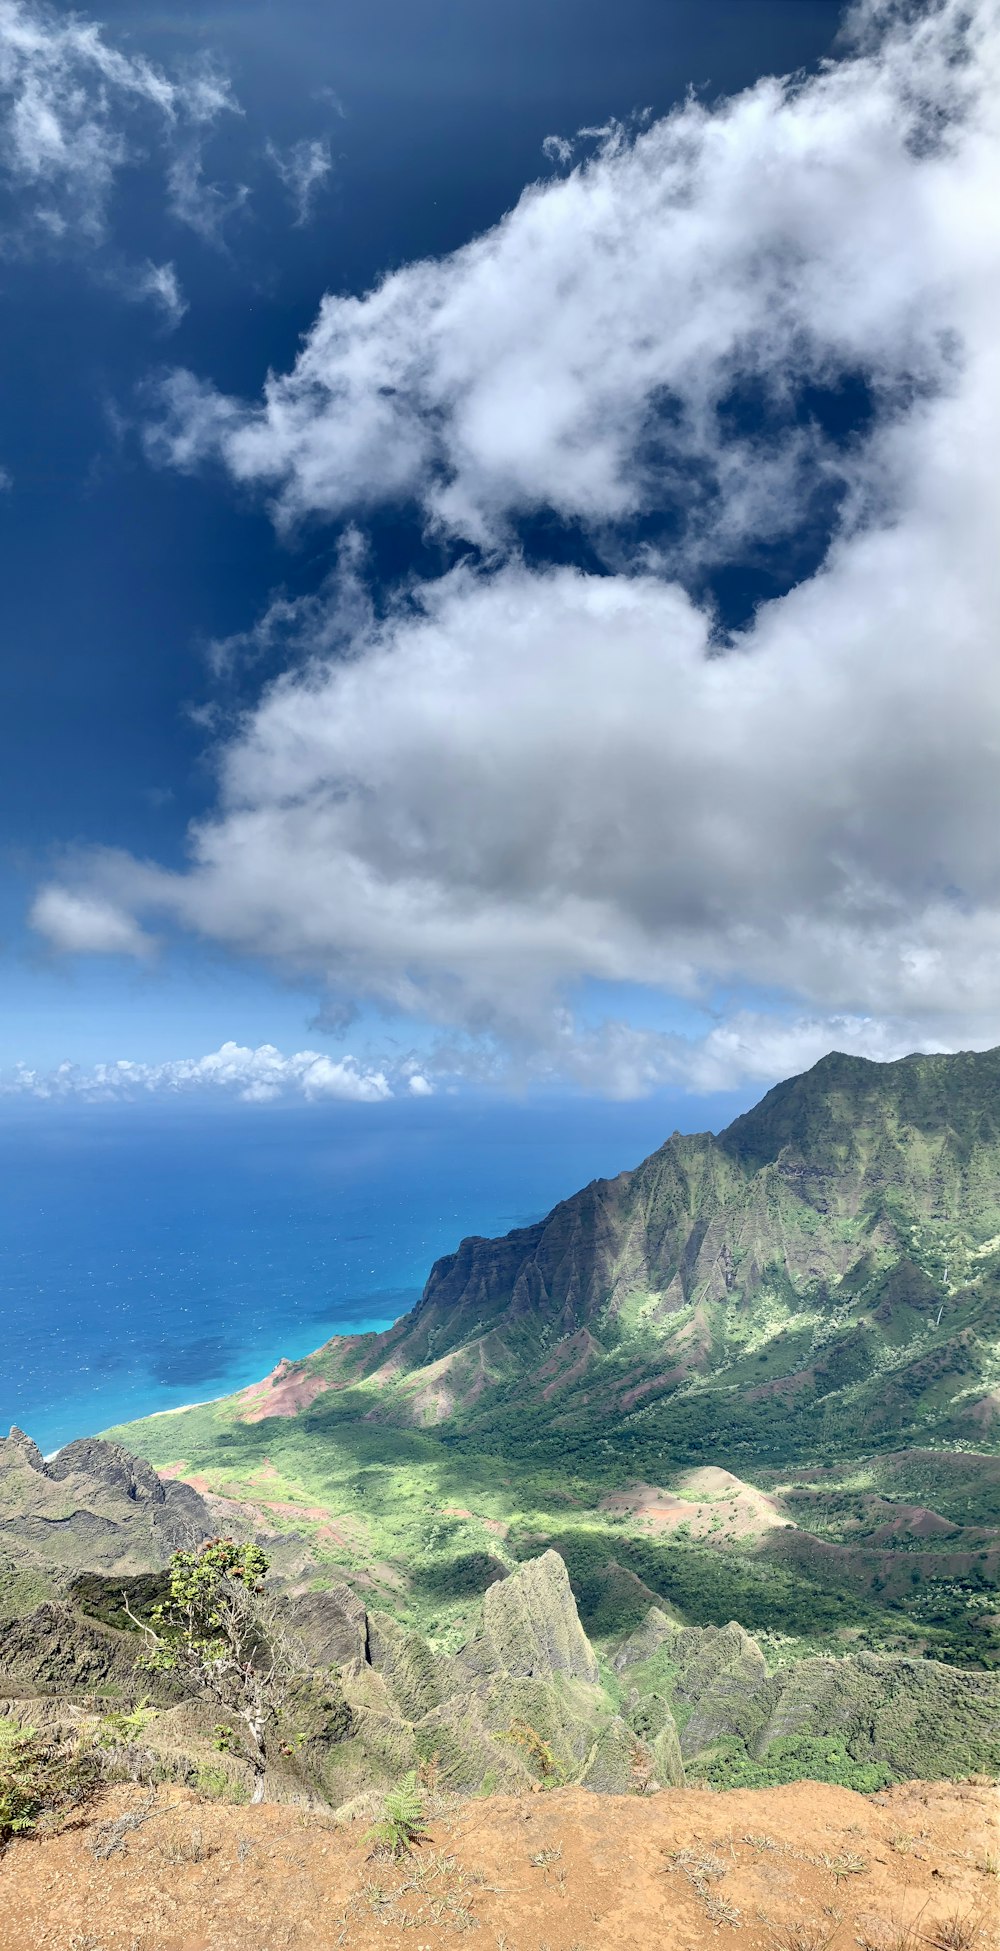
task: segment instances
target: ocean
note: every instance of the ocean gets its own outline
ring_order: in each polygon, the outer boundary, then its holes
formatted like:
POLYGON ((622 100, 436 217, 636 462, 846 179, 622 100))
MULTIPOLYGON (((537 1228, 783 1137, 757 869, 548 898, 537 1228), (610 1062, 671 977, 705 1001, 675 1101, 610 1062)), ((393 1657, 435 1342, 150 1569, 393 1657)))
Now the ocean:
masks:
POLYGON ((662 1095, 635 1104, 552 1097, 527 1103, 456 1097, 384 1104, 282 1107, 177 1103, 75 1105, 7 1103, 0 1114, 0 1432, 16 1421, 49 1453, 70 1439, 152 1411, 228 1392, 261 1377, 282 1356, 301 1357, 333 1334, 386 1326, 416 1301, 432 1263, 470 1233, 493 1235, 531 1221, 590 1179, 634 1165, 676 1129, 718 1128, 746 1104, 744 1096, 701 1100, 662 1095))

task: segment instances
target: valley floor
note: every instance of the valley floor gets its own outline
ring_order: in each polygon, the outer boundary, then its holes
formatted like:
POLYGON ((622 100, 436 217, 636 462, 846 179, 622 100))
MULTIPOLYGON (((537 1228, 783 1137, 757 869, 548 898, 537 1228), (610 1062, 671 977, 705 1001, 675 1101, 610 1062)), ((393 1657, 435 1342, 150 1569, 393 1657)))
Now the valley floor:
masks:
POLYGON ((345 1825, 288 1806, 236 1807, 200 1800, 186 1788, 115 1789, 47 1840, 12 1842, 0 1859, 0 1951, 331 1951, 342 1944, 354 1951, 443 1951, 465 1937, 482 1951, 697 1951, 717 1943, 725 1951, 845 1951, 995 1951, 1000 1941, 1000 1812, 996 1789, 973 1783, 908 1783, 871 1797, 807 1782, 784 1788, 724 1793, 670 1789, 645 1798, 596 1796, 579 1789, 453 1803, 429 1822, 427 1840, 401 1863, 373 1858, 364 1820, 345 1825))

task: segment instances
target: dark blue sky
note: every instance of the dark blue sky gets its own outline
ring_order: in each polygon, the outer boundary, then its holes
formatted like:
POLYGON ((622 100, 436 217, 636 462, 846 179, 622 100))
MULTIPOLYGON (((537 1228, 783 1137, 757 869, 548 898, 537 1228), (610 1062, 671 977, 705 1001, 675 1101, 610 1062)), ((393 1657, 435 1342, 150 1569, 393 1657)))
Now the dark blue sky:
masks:
MULTIPOLYGON (((3 1060, 120 1055, 107 1045, 107 1013, 137 1014, 140 1038, 158 1011, 174 1046, 187 1011, 198 1038, 202 974, 184 965, 165 993, 156 976, 51 970, 22 939, 21 915, 52 850, 96 843, 179 862, 188 820, 212 801, 213 776, 204 733, 188 711, 214 696, 203 652, 208 640, 249 627, 278 584, 296 593, 315 587, 329 565, 335 535, 327 526, 280 542, 262 505, 204 475, 184 476, 149 466, 134 432, 144 388, 169 361, 209 377, 221 390, 253 396, 269 368, 287 368, 325 290, 362 293, 387 270, 428 253, 448 252, 493 223, 547 167, 540 148, 547 135, 670 107, 693 82, 710 98, 749 84, 761 73, 813 64, 828 51, 840 14, 836 0, 516 0, 499 10, 452 0, 381 0, 362 6, 303 0, 159 10, 111 0, 99 10, 110 40, 169 69, 206 51, 225 68, 245 113, 216 127, 208 148, 210 174, 221 183, 246 182, 253 193, 216 248, 184 228, 166 210, 156 148, 121 171, 108 207, 108 239, 97 252, 85 241, 9 254, 0 273, 6 355, 0 380, 0 457, 14 484, 2 503, 4 651, 0 673, 0 819, 8 1003, 3 1060), (329 138, 334 166, 306 225, 294 227, 288 200, 262 151, 316 135, 329 138), (173 261, 189 310, 169 334, 149 308, 124 301, 115 279, 123 261, 173 261)), ((378 558, 389 575, 429 561, 416 520, 380 522, 378 558)), ((250 976, 233 972, 234 1035, 267 1035, 267 1011, 250 976), (248 981, 256 1000, 245 1022, 248 981)), ((316 1005, 276 992, 276 1025, 305 1023, 316 1005)), ((229 979, 205 967, 206 1034, 229 979)), ((579 542, 541 536, 540 553, 573 553, 579 542)))
MULTIPOLYGON (((122 424, 136 412, 136 391, 168 359, 211 377, 222 391, 253 395, 270 367, 287 367, 325 289, 362 292, 390 268, 425 254, 449 251, 494 222, 544 166, 544 136, 672 105, 694 79, 709 95, 733 91, 770 69, 794 69, 827 53, 838 18, 837 0, 624 0, 624 4, 509 4, 500 9, 454 4, 242 4, 164 11, 110 3, 100 13, 124 44, 168 64, 195 47, 213 50, 229 70, 246 116, 212 140, 213 174, 252 181, 249 209, 227 226, 224 251, 186 235, 163 210, 158 177, 140 167, 126 173, 113 206, 113 237, 124 253, 174 260, 190 309, 168 341, 150 317, 95 280, 87 252, 5 265, 1 284, 6 354, 0 399, 0 453, 17 486, 4 509, 5 650, 2 673, 0 808, 8 847, 31 849, 78 840, 162 851, 180 846, 186 817, 209 793, 199 736, 183 707, 206 698, 204 640, 249 626, 277 582, 296 590, 313 586, 330 559, 328 529, 281 547, 262 508, 221 493, 213 480, 180 478, 150 469, 122 424), (294 229, 280 184, 259 162, 263 145, 329 131, 336 169, 308 227, 294 229)), ((404 537, 401 554, 419 546, 415 532, 404 537)))

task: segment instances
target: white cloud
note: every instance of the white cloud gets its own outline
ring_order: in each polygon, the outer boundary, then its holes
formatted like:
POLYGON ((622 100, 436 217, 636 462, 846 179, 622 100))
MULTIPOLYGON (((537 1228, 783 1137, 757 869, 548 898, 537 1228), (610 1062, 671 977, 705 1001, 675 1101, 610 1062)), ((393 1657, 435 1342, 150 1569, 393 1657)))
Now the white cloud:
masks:
POLYGON ((337 1059, 309 1050, 285 1056, 273 1044, 247 1048, 229 1040, 216 1051, 199 1058, 173 1060, 153 1065, 125 1060, 83 1068, 67 1062, 44 1074, 21 1064, 7 1077, 0 1075, 0 1095, 53 1099, 80 1098, 92 1101, 141 1098, 145 1096, 210 1093, 232 1095, 247 1102, 260 1103, 300 1097, 308 1101, 380 1102, 393 1094, 383 1070, 366 1068, 349 1055, 337 1059))
POLYGON ((692 104, 631 142, 616 136, 592 165, 529 195, 498 229, 448 260, 408 267, 363 301, 328 299, 292 374, 271 381, 258 412, 179 379, 169 451, 183 463, 214 447, 239 479, 271 482, 287 515, 410 492, 437 522, 497 539, 509 514, 537 504, 602 524, 644 506, 696 502, 687 548, 738 549, 739 538, 798 521, 798 496, 835 465, 848 496, 824 564, 719 652, 713 617, 652 557, 643 572, 602 576, 526 566, 512 550, 408 592, 382 621, 357 604, 345 656, 335 593, 268 613, 264 641, 294 640, 296 657, 221 748, 219 807, 193 831, 190 870, 176 875, 104 854, 83 871, 83 886, 128 913, 158 915, 330 985, 500 1044, 500 1069, 609 1079, 747 1075, 846 1034, 883 1050, 999 1040, 1000 476, 1000 232, 1000 7, 943 3, 918 10, 867 6, 864 50, 811 81, 760 86, 712 112, 692 104), (720 984, 777 990, 787 1002, 772 1037, 735 1019, 691 1051, 625 1027, 566 1033, 565 996, 586 979, 636 983, 698 999, 720 984), (861 368, 876 388, 874 424, 835 458, 806 424, 763 453, 720 427, 716 405, 739 378, 777 396, 805 374, 831 383, 861 368), (677 407, 651 434, 651 405, 666 388, 677 407))
POLYGON ((148 260, 146 265, 137 269, 127 286, 132 296, 139 300, 149 300, 160 307, 166 324, 171 327, 177 325, 188 308, 181 289, 174 265, 170 263, 156 264, 148 260))
MULTIPOLYGON (((640 1028, 618 1020, 589 1030, 565 1016, 550 1046, 529 1052, 521 1064, 506 1065, 505 1080, 518 1085, 568 1083, 584 1091, 624 1099, 638 1098, 660 1088, 679 1088, 708 1093, 767 1083, 804 1071, 833 1049, 884 1063, 916 1051, 938 1051, 955 1046, 926 1034, 919 1024, 840 1016, 795 1017, 741 1010, 700 1037, 687 1037, 640 1028)), ((985 1047, 994 1039, 981 1035, 960 1039, 964 1046, 985 1047)))
POLYGON ((632 139, 610 127, 596 155, 562 179, 531 187, 500 225, 448 257, 406 265, 363 298, 328 295, 290 373, 269 375, 259 406, 224 397, 182 372, 166 385, 163 423, 150 434, 151 451, 184 467, 216 452, 237 480, 273 486, 281 518, 343 513, 395 497, 418 499, 432 523, 477 541, 502 541, 510 515, 543 508, 598 526, 669 504, 683 520, 686 547, 723 551, 744 537, 780 532, 801 520, 803 506, 851 469, 817 427, 800 418, 781 438, 757 439, 728 412, 736 388, 758 387, 786 403, 804 381, 825 384, 861 371, 889 407, 914 387, 947 381, 954 355, 954 288, 983 244, 989 186, 980 145, 991 136, 989 90, 997 81, 995 0, 972 5, 966 62, 955 58, 965 0, 941 0, 922 11, 871 3, 858 18, 884 28, 874 44, 806 81, 767 80, 714 110, 692 101, 632 139), (968 176, 980 206, 960 210, 961 184, 968 176))
POLYGON ((203 139, 198 133, 187 138, 176 150, 167 172, 169 206, 173 215, 210 245, 221 246, 226 224, 245 207, 250 194, 249 187, 243 183, 226 187, 208 180, 205 176, 203 139))
POLYGON ((143 959, 153 951, 154 943, 128 912, 101 893, 83 888, 74 890, 54 883, 39 890, 30 912, 30 924, 58 951, 68 953, 123 954, 143 959))
MULTIPOLYGON (((99 23, 48 7, 39 0, 0 0, 0 175, 13 199, 13 216, 0 240, 8 250, 31 241, 93 246, 106 238, 109 200, 118 176, 152 138, 178 159, 189 155, 218 115, 238 110, 227 80, 208 64, 169 74, 140 55, 125 54, 110 43, 99 23)), ((176 214, 191 222, 180 197, 176 214)))
POLYGON ((267 146, 266 154, 288 193, 294 209, 296 226, 302 227, 309 221, 317 194, 332 173, 332 160, 329 141, 326 137, 301 139, 283 151, 272 143, 267 146))

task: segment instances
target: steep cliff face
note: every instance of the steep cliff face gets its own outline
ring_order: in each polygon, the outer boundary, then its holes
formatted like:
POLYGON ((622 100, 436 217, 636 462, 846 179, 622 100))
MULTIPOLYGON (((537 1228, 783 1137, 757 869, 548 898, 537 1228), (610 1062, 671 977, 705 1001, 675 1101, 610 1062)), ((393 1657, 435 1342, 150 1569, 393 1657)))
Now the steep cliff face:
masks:
POLYGON ((912 1230, 944 1233, 922 1243, 944 1272, 950 1243, 955 1274, 1000 1225, 1000 1051, 946 1057, 915 1057, 885 1065, 833 1054, 810 1072, 780 1085, 718 1137, 676 1135, 635 1170, 589 1186, 561 1204, 543 1221, 498 1240, 469 1239, 435 1266, 407 1332, 413 1349, 429 1330, 439 1353, 477 1324, 512 1326, 527 1318, 569 1333, 640 1291, 656 1296, 662 1315, 698 1300, 749 1301, 777 1272, 800 1290, 810 1283, 839 1282, 860 1263, 901 1257, 913 1247, 912 1230))
POLYGON ((819 1403, 882 1376, 877 1401, 854 1404, 860 1421, 917 1431, 929 1400, 939 1421, 950 1400, 938 1385, 953 1377, 958 1422, 967 1432, 989 1425, 998 1412, 994 1374, 1000 1262, 1000 1052, 877 1063, 835 1055, 777 1088, 718 1137, 675 1135, 635 1170, 590 1184, 536 1224, 494 1240, 471 1237, 433 1267, 419 1306, 386 1335, 333 1342, 302 1373, 303 1388, 361 1379, 382 1393, 381 1412, 425 1425, 484 1416, 516 1379, 528 1398, 593 1415, 597 1402, 620 1418, 698 1380, 739 1387, 750 1404, 768 1391, 786 1406, 795 1394, 819 1403))

